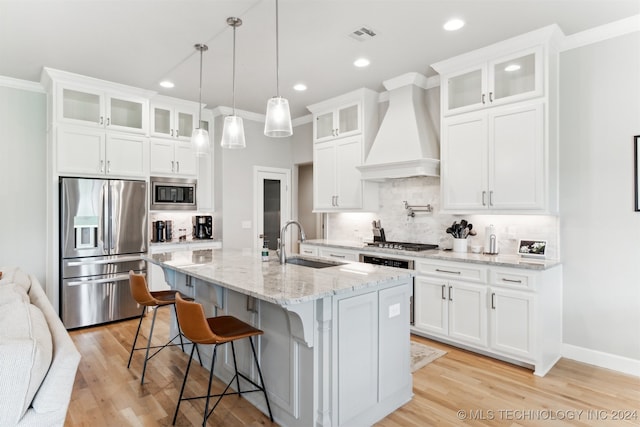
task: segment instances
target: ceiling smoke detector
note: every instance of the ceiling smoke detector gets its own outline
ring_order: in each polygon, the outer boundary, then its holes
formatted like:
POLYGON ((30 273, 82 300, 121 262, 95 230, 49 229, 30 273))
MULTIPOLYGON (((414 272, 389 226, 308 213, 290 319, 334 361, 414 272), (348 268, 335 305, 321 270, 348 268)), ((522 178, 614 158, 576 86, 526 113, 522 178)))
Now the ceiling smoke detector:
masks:
POLYGON ((365 26, 361 26, 350 33, 347 35, 350 37, 356 39, 354 40, 363 41, 369 40, 372 38, 376 36, 376 31, 375 31, 369 27, 365 26))

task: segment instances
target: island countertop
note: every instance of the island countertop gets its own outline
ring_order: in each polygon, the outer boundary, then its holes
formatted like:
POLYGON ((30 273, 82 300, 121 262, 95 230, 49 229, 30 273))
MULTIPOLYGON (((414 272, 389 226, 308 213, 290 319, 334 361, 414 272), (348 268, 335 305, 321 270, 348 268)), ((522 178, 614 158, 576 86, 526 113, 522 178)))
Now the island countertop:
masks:
MULTIPOLYGON (((410 270, 353 262, 343 263, 324 268, 313 268, 291 264, 281 265, 274 253, 270 255, 268 262, 263 262, 259 252, 255 250, 223 249, 206 249, 202 250, 188 250, 152 254, 142 257, 147 261, 185 274, 198 279, 216 284, 256 298, 284 306, 315 300, 334 295, 377 286, 386 281, 411 278, 415 274, 410 270)), ((295 256, 299 258, 319 260, 313 257, 295 256)))

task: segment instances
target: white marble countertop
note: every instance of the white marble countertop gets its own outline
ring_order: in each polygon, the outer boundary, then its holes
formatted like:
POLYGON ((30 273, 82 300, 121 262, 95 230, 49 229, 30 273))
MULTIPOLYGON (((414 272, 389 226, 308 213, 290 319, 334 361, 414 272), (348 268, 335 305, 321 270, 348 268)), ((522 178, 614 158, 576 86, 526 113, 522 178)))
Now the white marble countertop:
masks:
POLYGON ((541 260, 521 257, 516 254, 502 254, 492 255, 454 252, 450 250, 441 250, 437 249, 422 251, 410 251, 368 246, 364 242, 340 240, 312 239, 303 243, 312 245, 356 250, 364 252, 392 255, 399 255, 406 258, 419 259, 421 258, 473 263, 497 266, 528 269, 535 270, 544 270, 561 264, 559 260, 547 259, 541 260))
MULTIPOLYGON (((259 252, 255 250, 217 249, 204 249, 157 253, 142 257, 146 260, 166 268, 170 268, 198 279, 209 282, 270 302, 284 306, 320 299, 325 297, 371 287, 376 287, 387 281, 414 277, 414 272, 409 270, 352 262, 319 269, 291 264, 281 265, 273 252, 268 262, 263 262, 259 252)), ((324 261, 314 257, 307 257, 295 255, 295 257, 324 261)))

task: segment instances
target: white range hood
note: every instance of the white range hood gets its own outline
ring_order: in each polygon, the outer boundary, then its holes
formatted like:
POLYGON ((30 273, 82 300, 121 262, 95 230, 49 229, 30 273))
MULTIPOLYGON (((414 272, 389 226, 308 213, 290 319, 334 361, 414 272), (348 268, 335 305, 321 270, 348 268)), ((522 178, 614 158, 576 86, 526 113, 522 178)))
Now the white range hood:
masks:
POLYGON ((358 167, 362 179, 380 181, 388 179, 418 176, 439 176, 440 156, 439 144, 432 126, 428 124, 429 118, 426 110, 425 97, 426 77, 417 73, 409 73, 383 82, 389 94, 389 106, 380 126, 379 130, 363 165, 358 167))

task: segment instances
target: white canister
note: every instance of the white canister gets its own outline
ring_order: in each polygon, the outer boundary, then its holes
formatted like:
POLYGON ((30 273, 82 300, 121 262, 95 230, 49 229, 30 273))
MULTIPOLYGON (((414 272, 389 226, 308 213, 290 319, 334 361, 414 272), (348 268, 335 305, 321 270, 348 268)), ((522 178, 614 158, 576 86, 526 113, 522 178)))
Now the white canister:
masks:
POLYGON ((467 251, 467 239, 465 238, 454 238, 453 241, 453 251, 456 252, 461 252, 466 253, 467 251))

